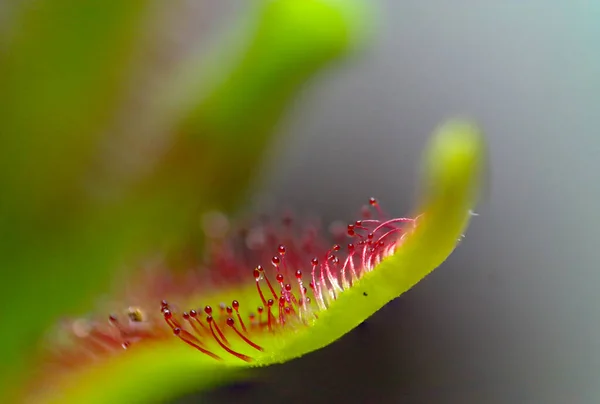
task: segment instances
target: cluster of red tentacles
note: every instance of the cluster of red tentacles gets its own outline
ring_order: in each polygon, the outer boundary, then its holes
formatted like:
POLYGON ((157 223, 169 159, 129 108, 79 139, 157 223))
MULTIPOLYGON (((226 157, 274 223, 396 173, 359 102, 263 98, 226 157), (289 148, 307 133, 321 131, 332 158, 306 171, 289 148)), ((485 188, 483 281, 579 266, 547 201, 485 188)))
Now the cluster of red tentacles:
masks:
POLYGON ((209 256, 207 268, 197 271, 200 276, 185 282, 183 295, 174 296, 178 301, 190 301, 208 289, 238 288, 250 279, 256 284, 256 299, 244 306, 235 299, 228 304, 222 302, 214 309, 210 306, 196 306, 185 311, 163 298, 167 294, 174 295, 172 285, 161 288, 164 278, 158 277, 151 292, 146 291, 143 304, 129 308, 121 315, 110 315, 107 321, 74 320, 67 325, 70 342, 64 351, 54 351, 53 362, 69 366, 127 349, 142 341, 163 339, 176 337, 196 350, 217 360, 224 354, 230 354, 246 361, 252 361, 252 357, 233 349, 233 345, 251 347, 244 351, 263 350, 253 339, 260 333, 279 333, 285 329, 305 326, 312 321, 342 293, 389 255, 393 253, 401 241, 406 227, 414 225, 416 220, 407 218, 387 219, 375 199, 371 198, 369 206, 363 207, 362 218, 333 233, 338 242, 349 237, 351 242, 343 248, 339 243, 327 248, 327 242, 314 227, 306 226, 298 231, 292 218, 286 215, 277 225, 264 218, 259 223, 229 231, 234 236, 209 238, 208 247, 209 256), (152 301, 156 302, 157 308, 152 310, 152 301), (274 254, 270 246, 277 246, 274 254))

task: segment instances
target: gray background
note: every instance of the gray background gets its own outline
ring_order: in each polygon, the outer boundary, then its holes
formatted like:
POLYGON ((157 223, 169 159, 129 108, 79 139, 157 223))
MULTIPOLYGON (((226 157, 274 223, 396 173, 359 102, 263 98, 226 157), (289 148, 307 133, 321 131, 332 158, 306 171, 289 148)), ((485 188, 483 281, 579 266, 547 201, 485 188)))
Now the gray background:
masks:
POLYGON ((400 216, 409 210, 413 196, 419 154, 428 134, 439 122, 456 114, 471 116, 483 126, 489 137, 491 168, 488 195, 463 244, 445 264, 419 285, 370 319, 367 323, 328 348, 287 364, 258 371, 262 380, 256 384, 228 387, 179 402, 301 403, 600 403, 600 349, 598 249, 600 226, 597 210, 600 188, 597 177, 600 160, 600 3, 592 1, 429 1, 379 0, 378 34, 371 47, 356 60, 324 73, 307 86, 281 128, 265 170, 261 189, 273 195, 273 203, 318 213, 327 220, 350 220, 370 195, 378 196, 390 212, 400 216))

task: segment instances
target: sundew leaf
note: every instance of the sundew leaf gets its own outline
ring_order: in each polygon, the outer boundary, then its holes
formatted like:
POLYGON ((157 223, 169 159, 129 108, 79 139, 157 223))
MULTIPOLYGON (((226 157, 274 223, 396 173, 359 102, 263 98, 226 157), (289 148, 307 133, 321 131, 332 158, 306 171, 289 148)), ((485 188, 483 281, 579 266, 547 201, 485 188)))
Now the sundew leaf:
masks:
MULTIPOLYGON (((328 345, 353 329, 390 301, 411 288, 445 260, 462 238, 478 200, 485 154, 484 138, 477 128, 468 122, 452 121, 437 129, 423 157, 422 195, 413 219, 405 218, 380 220, 366 219, 349 226, 349 234, 356 234, 357 238, 345 260, 338 245, 326 251, 324 263, 313 260, 311 291, 302 291, 302 281, 310 279, 310 271, 302 272, 295 263, 292 249, 281 244, 272 260, 275 272, 259 267, 254 270, 255 280, 222 286, 220 290, 209 289, 202 295, 185 296, 161 303, 161 314, 151 302, 147 307, 151 335, 129 345, 126 336, 136 335, 135 325, 111 316, 112 327, 95 329, 103 335, 120 335, 128 347, 97 363, 78 369, 51 383, 57 392, 52 402, 70 403, 83 402, 97 403, 108 402, 157 402, 184 392, 213 387, 228 380, 245 377, 247 368, 282 363, 328 345), (265 311, 258 320, 252 315, 244 322, 241 314, 258 305, 265 311), (198 307, 199 302, 213 302, 214 308, 208 306, 197 311, 182 311, 182 307, 198 307), (231 306, 220 309, 225 318, 219 318, 218 302, 231 302, 231 306), (290 271, 296 278, 299 287, 283 285, 291 281, 290 271), (349 259, 355 264, 345 272, 341 265, 349 259), (116 328, 123 333, 110 332, 116 328), (311 303, 305 298, 310 294, 311 303)), ((377 208, 377 200, 370 203, 377 208)), ((86 336, 83 341, 92 341, 86 336)))

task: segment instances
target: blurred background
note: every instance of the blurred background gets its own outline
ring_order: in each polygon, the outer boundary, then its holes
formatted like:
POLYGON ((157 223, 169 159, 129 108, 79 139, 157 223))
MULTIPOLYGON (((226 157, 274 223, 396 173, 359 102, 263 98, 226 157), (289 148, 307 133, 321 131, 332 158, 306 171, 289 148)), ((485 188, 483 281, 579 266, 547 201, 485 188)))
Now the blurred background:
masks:
POLYGON ((490 177, 488 197, 481 206, 464 243, 442 267, 353 332, 327 348, 281 366, 261 370, 262 382, 212 392, 176 402, 307 403, 596 403, 600 398, 600 333, 599 262, 600 217, 598 213, 600 157, 600 7, 595 2, 416 1, 378 0, 379 19, 374 44, 356 60, 322 76, 298 97, 295 108, 282 125, 280 143, 269 160, 262 188, 274 205, 290 205, 307 212, 319 212, 326 220, 351 219, 367 197, 375 194, 394 215, 407 212, 411 207, 419 155, 429 133, 442 119, 459 114, 479 120, 488 136, 490 151, 490 177))
MULTIPOLYGON (((600 225, 598 212, 600 151, 600 5, 592 0, 511 2, 496 0, 369 0, 377 12, 371 38, 364 49, 299 86, 262 159, 247 164, 261 168, 245 210, 295 209, 300 214, 317 214, 325 221, 352 220, 371 195, 394 215, 404 215, 412 208, 420 153, 431 131, 441 122, 456 115, 474 118, 488 134, 490 157, 488 190, 464 242, 442 267, 348 335, 328 347, 286 364, 257 370, 256 380, 178 399, 172 403, 489 403, 596 403, 600 401, 600 299, 597 292, 600 225)), ((147 140, 140 153, 151 158, 161 146, 160 131, 170 123, 151 113, 161 107, 151 95, 162 92, 163 79, 177 70, 177 62, 189 54, 210 55, 249 9, 245 0, 184 0, 168 9, 155 5, 157 29, 144 38, 154 46, 142 49, 144 63, 117 101, 121 111, 105 130, 113 134, 95 175, 105 179, 109 195, 90 193, 108 205, 129 180, 118 174, 147 172, 119 153, 140 140, 129 134, 144 133, 147 140)), ((27 217, 39 207, 6 202, 8 217, 27 217)), ((12 4, 0 2, 3 29, 10 28, 12 4)), ((13 99, 8 99, 2 119, 10 136, 13 99)), ((9 264, 31 264, 11 256, 9 237, 2 241, 9 264)), ((53 237, 56 223, 44 223, 40 241, 53 237)), ((4 272, 3 284, 18 284, 22 275, 4 272)), ((144 187, 131 198, 133 205, 147 194, 144 187)), ((95 205, 77 218, 95 217, 95 205)), ((24 302, 23 310, 38 307, 39 301, 24 302)), ((8 310, 0 321, 14 325, 8 310)), ((13 178, 5 171, 0 178, 10 185, 13 178)), ((96 282, 91 274, 89 282, 82 278, 77 285, 96 282)), ((233 205, 224 193, 222 205, 233 205)), ((13 336, 6 332, 2 344, 13 336)))

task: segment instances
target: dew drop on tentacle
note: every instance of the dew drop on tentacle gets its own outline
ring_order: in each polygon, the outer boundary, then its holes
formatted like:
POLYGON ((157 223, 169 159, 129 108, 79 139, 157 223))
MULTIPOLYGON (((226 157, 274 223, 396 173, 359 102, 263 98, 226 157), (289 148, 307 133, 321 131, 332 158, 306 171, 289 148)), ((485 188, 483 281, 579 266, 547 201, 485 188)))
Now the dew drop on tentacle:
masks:
MULTIPOLYGON (((274 299, 275 298, 276 300, 277 296, 277 295, 274 290, 263 267, 260 265, 258 265, 257 268, 262 277, 265 281, 274 299)), ((264 300, 263 303, 264 305, 264 300)))
POLYGON ((305 321, 306 313, 308 309, 308 305, 306 304, 307 296, 307 290, 303 283, 302 276, 302 272, 299 268, 295 273, 295 276, 297 280, 300 296, 298 303, 298 308, 299 318, 301 321, 305 321))
MULTIPOLYGON (((264 307, 262 306, 258 306, 257 308, 258 318, 259 326, 262 326, 263 323, 262 318, 262 314, 264 310, 264 307)), ((266 307, 266 302, 265 305, 266 307)))
POLYGON ((313 291, 315 297, 320 310, 325 310, 326 308, 323 298, 323 296, 320 285, 317 281, 317 268, 319 268, 319 261, 317 257, 311 259, 312 270, 311 272, 312 280, 309 285, 313 291))
POLYGON ((244 333, 247 333, 247 330, 242 318, 239 312, 239 303, 237 300, 233 300, 232 302, 232 306, 235 311, 239 322, 241 326, 244 333))
POLYGON ((264 306, 265 304, 266 306, 266 300, 264 295, 260 286, 260 281, 262 276, 261 273, 262 271, 258 268, 262 268, 260 266, 255 269, 254 270, 253 272, 255 279, 257 291, 264 306))
POLYGON ((271 331, 273 330, 273 324, 271 323, 275 320, 272 320, 273 316, 271 309, 274 304, 274 303, 273 299, 269 299, 267 302, 267 315, 268 317, 267 322, 267 326, 270 332, 271 331))
POLYGON ((186 312, 183 312, 182 315, 183 319, 190 325, 198 337, 202 335, 202 331, 201 330, 197 324, 196 318, 197 316, 196 312, 194 310, 190 310, 190 313, 186 312), (192 316, 191 312, 192 313, 193 311, 194 315, 192 316))
POLYGON ((340 245, 336 244, 328 251, 328 259, 323 262, 322 266, 324 266, 329 282, 331 285, 330 294, 333 299, 337 298, 338 293, 342 292, 342 289, 339 285, 337 278, 332 270, 332 266, 337 266, 339 260, 337 256, 332 253, 340 251, 341 247, 340 245))
POLYGON ((178 321, 174 318, 172 311, 170 309, 166 309, 164 310, 163 311, 163 315, 164 319, 166 322, 172 329, 177 328, 181 328, 181 326, 178 321))
POLYGON ((213 310, 211 306, 207 305, 206 307, 205 305, 204 311, 207 315, 206 319, 209 324, 209 327, 212 333, 212 325, 211 327, 210 323, 214 323, 214 327, 223 341, 224 344, 229 345, 229 343, 215 321, 213 321, 213 315, 212 317, 213 310))
POLYGON ((348 236, 355 236, 355 225, 353 224, 348 224, 347 228, 347 232, 348 236))
POLYGON ((279 299, 278 309, 279 319, 279 324, 285 324, 284 309, 286 301, 285 296, 282 294, 279 299))
POLYGON ((200 329, 204 330, 201 332, 203 333, 209 331, 207 327, 202 323, 198 317, 198 313, 196 310, 192 309, 191 311, 190 309, 190 316, 192 319, 193 324, 197 326, 199 325, 200 329))

